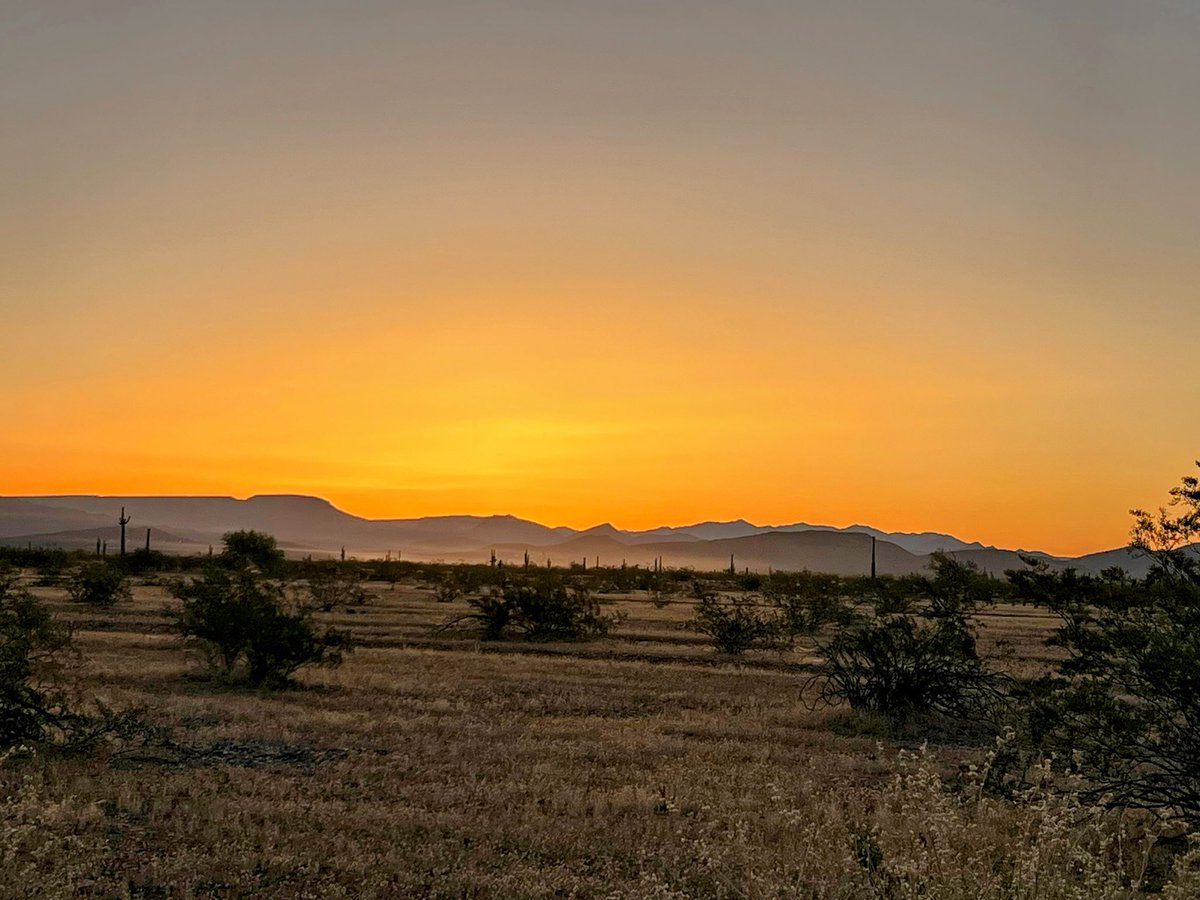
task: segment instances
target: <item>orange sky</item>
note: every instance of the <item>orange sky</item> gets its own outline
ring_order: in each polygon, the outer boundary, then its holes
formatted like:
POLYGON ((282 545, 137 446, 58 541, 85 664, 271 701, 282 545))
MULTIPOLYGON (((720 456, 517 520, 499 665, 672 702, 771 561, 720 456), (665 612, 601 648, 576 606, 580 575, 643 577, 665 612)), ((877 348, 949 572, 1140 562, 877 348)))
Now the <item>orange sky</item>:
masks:
POLYGON ((993 544, 1080 553, 1124 542, 1131 505, 1156 505, 1200 453, 1195 235, 1200 232, 1200 130, 1192 104, 1200 92, 1200 13, 1166 1, 1131 12, 931 3, 917 19, 884 3, 854 11, 759 4, 476 5, 472 7, 258 4, 252 10, 142 9, 101 16, 89 6, 28 4, 0 34, 0 112, 7 124, 0 209, 0 493, 315 493, 366 516, 509 512, 553 524, 641 527, 728 518, 944 531, 993 544))

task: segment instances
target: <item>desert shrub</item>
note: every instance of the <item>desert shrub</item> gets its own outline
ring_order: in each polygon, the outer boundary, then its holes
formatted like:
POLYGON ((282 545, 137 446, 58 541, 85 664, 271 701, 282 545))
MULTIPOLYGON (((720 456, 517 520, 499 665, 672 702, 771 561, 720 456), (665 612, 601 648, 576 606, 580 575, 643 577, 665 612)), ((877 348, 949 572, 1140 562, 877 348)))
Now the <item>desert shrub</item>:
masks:
POLYGON ((460 598, 464 592, 463 582, 455 573, 447 571, 434 584, 434 592, 435 600, 440 603, 450 603, 460 598))
POLYGON ((854 622, 816 644, 822 660, 812 681, 818 685, 817 703, 848 702, 853 709, 874 711, 894 716, 935 712, 958 718, 978 718, 1004 697, 1004 678, 988 670, 978 652, 972 615, 982 605, 991 602, 991 581, 970 564, 959 563, 943 555, 934 555, 932 576, 909 581, 904 589, 904 612, 896 612, 896 598, 889 590, 870 612, 859 612, 854 622))
POLYGON ((1179 485, 1170 489, 1169 508, 1160 507, 1154 514, 1137 508, 1132 511, 1136 521, 1131 531, 1131 547, 1154 561, 1153 577, 1200 588, 1200 480, 1195 476, 1184 476, 1179 485))
POLYGON ((122 557, 118 557, 116 562, 125 573, 132 575, 145 575, 170 569, 174 567, 173 559, 165 554, 154 550, 146 550, 143 546, 122 557))
POLYGON ((762 576, 756 573, 746 573, 736 578, 737 585, 741 590, 752 592, 763 590, 764 580, 762 576))
POLYGON ((506 586, 503 591, 505 597, 513 606, 514 615, 510 618, 510 625, 534 640, 576 640, 600 637, 608 633, 616 622, 616 617, 602 613, 599 602, 587 589, 567 581, 545 579, 529 583, 521 583, 506 586))
POLYGON ((119 602, 129 602, 132 598, 132 593, 128 579, 120 569, 106 562, 98 561, 83 565, 68 578, 67 591, 72 600, 107 609, 119 602))
POLYGON ((40 586, 56 586, 60 584, 66 571, 67 555, 62 552, 48 554, 37 566, 38 578, 36 583, 40 586))
POLYGON ((659 572, 660 576, 664 577, 667 581, 686 586, 690 582, 695 581, 696 573, 692 567, 680 567, 678 568, 668 568, 659 572))
POLYGON ((472 612, 448 621, 442 628, 465 622, 475 622, 480 626, 484 639, 499 639, 513 632, 531 640, 583 640, 601 637, 609 633, 619 620, 618 616, 604 614, 598 601, 589 591, 572 580, 551 576, 507 582, 499 589, 491 589, 468 599, 472 612))
POLYGON ((336 606, 354 607, 364 605, 372 599, 372 594, 364 587, 364 574, 355 567, 347 565, 326 565, 314 567, 309 573, 306 586, 309 597, 314 606, 326 612, 332 611, 336 606))
POLYGON ((1173 504, 1184 509, 1176 516, 1162 509, 1155 517, 1138 511, 1132 545, 1153 557, 1154 565, 1145 580, 1133 579, 1113 568, 1094 578, 1074 571, 1054 572, 1044 566, 1008 574, 1020 598, 1051 608, 1061 623, 1050 642, 1067 652, 1056 673, 1032 686, 1027 722, 1031 738, 1039 745, 1070 754, 1092 780, 1096 796, 1104 795, 1114 804, 1180 811, 1194 822, 1200 822, 1200 571, 1190 546, 1200 535, 1200 489, 1192 477, 1172 492, 1173 504))
POLYGON ((718 652, 738 656, 748 650, 780 648, 787 645, 787 629, 779 616, 766 610, 749 595, 723 597, 697 584, 694 592, 696 599, 693 618, 689 624, 691 628, 709 637, 718 652))
POLYGON ((94 712, 83 712, 79 698, 69 696, 64 686, 63 672, 77 656, 68 627, 57 621, 31 593, 20 588, 13 573, 0 571, 0 749, 22 745, 32 748, 52 747, 60 751, 91 752, 105 745, 114 753, 162 737, 160 730, 146 722, 140 709, 116 712, 93 700, 94 712))
POLYGON ((513 618, 515 604, 501 592, 489 590, 478 596, 470 598, 469 604, 474 611, 453 621, 474 621, 480 625, 482 639, 487 640, 498 640, 504 637, 513 618))
POLYGON ((199 578, 174 584, 170 591, 181 603, 180 609, 171 611, 178 632, 201 648, 211 669, 228 680, 243 679, 255 686, 278 687, 287 683, 291 675, 305 665, 337 666, 351 646, 348 634, 332 628, 318 628, 309 609, 290 598, 286 586, 267 579, 248 567, 232 571, 214 568, 199 578))
POLYGON ((807 572, 793 573, 773 573, 763 584, 763 596, 778 609, 783 625, 792 635, 812 635, 828 625, 845 625, 853 621, 854 613, 847 599, 847 591, 842 578, 835 575, 807 572))
POLYGON ((70 633, 29 591, 19 588, 15 573, 0 571, 0 748, 24 742, 39 742, 46 739, 50 730, 66 715, 66 699, 58 685, 58 676, 71 649, 70 633))
POLYGON ((389 590, 394 590, 397 584, 403 577, 411 575, 415 568, 413 563, 389 559, 374 562, 372 566, 372 576, 375 580, 386 582, 389 586, 389 590))
POLYGON ((273 536, 262 532, 251 530, 237 530, 223 534, 223 551, 221 555, 222 561, 232 568, 242 568, 251 565, 267 575, 280 572, 284 562, 284 555, 273 536))

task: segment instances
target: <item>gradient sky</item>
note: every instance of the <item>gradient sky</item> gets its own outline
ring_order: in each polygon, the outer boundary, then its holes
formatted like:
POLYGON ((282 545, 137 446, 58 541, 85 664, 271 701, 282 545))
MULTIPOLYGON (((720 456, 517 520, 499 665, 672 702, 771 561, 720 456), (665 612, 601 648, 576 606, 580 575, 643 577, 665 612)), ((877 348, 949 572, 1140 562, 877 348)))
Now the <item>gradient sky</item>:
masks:
POLYGON ((317 493, 363 516, 509 512, 553 524, 643 527, 742 516, 757 522, 864 522, 892 530, 939 530, 994 544, 1080 553, 1123 543, 1132 505, 1157 505, 1200 452, 1200 5, 1178 2, 503 2, 0 2, 0 493, 317 493))

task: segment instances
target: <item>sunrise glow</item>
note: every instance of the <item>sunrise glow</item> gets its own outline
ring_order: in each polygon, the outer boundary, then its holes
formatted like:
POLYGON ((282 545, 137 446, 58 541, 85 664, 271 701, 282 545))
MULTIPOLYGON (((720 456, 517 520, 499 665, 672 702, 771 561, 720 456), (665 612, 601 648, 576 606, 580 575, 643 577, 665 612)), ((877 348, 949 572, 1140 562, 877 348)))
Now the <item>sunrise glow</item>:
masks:
POLYGON ((666 5, 526 5, 490 18, 431 4, 337 16, 333 7, 265 3, 235 10, 236 28, 198 4, 110 16, 24 7, 0 31, 0 110, 6 124, 0 262, 0 493, 315 494, 364 517, 508 513, 551 524, 641 527, 743 517, 759 523, 817 522, 945 532, 995 545, 1075 554, 1123 544, 1131 506, 1155 505, 1199 452, 1196 267, 1199 71, 1168 16, 1141 24, 1137 39, 1114 47, 1109 31, 1072 35, 1122 75, 1097 94, 1079 94, 1090 62, 1056 14, 1033 5, 945 6, 942 31, 917 31, 888 3, 866 18, 764 5, 701 5, 703 15, 667 16, 666 5))

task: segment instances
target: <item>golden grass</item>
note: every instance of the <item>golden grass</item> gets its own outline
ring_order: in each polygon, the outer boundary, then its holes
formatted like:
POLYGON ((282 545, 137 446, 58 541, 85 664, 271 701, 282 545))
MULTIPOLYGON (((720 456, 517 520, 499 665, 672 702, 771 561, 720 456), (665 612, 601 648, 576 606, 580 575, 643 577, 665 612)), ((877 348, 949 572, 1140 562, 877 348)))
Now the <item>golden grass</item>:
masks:
MULTIPOLYGON (((164 589, 140 586, 131 605, 100 613, 72 606, 57 589, 38 589, 57 613, 77 624, 87 690, 114 706, 144 706, 195 754, 182 761, 12 760, 0 768, 7 820, 0 869, 3 896, 538 897, 786 897, 1131 896, 1126 874, 1140 872, 1145 844, 1132 835, 1120 854, 1062 810, 965 801, 946 795, 936 774, 957 771, 973 754, 946 747, 897 776, 897 752, 866 725, 856 737, 838 712, 811 712, 803 695, 805 650, 752 655, 744 664, 719 660, 698 636, 683 629, 691 604, 652 605, 644 596, 612 599, 629 617, 612 638, 587 644, 482 644, 466 633, 433 634, 433 626, 466 609, 464 603, 438 604, 424 588, 372 586, 380 599, 366 608, 322 617, 350 630, 362 644, 339 670, 304 670, 299 689, 267 694, 223 688, 195 677, 200 668, 166 627, 164 589), (882 867, 863 865, 871 846, 883 853, 882 867)), ((985 617, 986 639, 1011 641, 1022 665, 1039 665, 1050 620, 1014 607, 985 617)))

